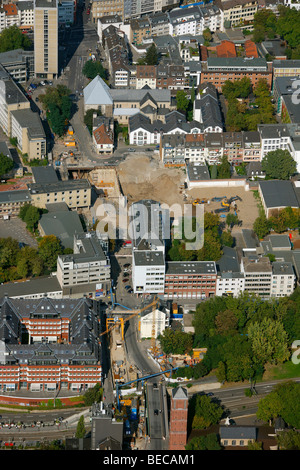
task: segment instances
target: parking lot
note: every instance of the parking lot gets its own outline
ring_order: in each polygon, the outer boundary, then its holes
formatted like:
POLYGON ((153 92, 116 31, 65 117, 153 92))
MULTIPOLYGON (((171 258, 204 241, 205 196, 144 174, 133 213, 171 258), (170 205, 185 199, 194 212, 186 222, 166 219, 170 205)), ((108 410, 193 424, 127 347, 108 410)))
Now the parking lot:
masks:
POLYGON ((21 219, 17 218, 12 218, 9 220, 1 221, 0 226, 0 238, 5 238, 10 237, 17 240, 25 244, 33 247, 37 247, 37 242, 35 238, 26 230, 26 225, 21 219))

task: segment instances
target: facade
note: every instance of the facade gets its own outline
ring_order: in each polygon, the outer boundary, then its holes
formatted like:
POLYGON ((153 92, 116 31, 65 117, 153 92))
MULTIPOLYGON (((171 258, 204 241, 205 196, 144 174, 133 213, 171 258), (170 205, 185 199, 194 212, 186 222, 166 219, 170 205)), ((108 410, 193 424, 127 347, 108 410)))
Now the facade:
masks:
POLYGON ((42 78, 54 79, 58 74, 58 4, 57 0, 35 0, 34 7, 34 43, 39 45, 41 47, 35 47, 34 51, 34 55, 35 77, 42 78))
POLYGON ((184 451, 187 440, 187 430, 188 408, 188 400, 187 389, 179 387, 172 390, 171 398, 170 411, 169 439, 169 450, 179 450, 184 451))
POLYGON ((160 308, 153 310, 147 311, 143 311, 140 316, 139 325, 139 330, 140 338, 148 338, 152 337, 153 325, 155 329, 154 334, 156 338, 163 333, 165 329, 169 326, 170 320, 170 311, 165 308, 160 308))
POLYGON ((254 294, 261 297, 261 298, 266 299, 271 296, 272 274, 272 266, 268 257, 260 257, 254 255, 251 257, 246 257, 242 258, 241 265, 241 271, 244 275, 245 279, 245 290, 250 294, 254 294))
POLYGON ((46 297, 39 300, 23 299, 11 299, 5 296, 1 301, 1 307, 0 312, 3 329, 1 344, 3 353, 0 365, 0 386, 1 392, 24 390, 35 392, 66 389, 78 392, 102 383, 101 348, 97 337, 100 330, 100 311, 99 302, 84 298, 76 300, 64 299, 50 299, 46 297))
POLYGON ((18 141, 18 147, 23 154, 27 154, 29 160, 37 159, 40 160, 44 159, 47 155, 47 147, 46 136, 39 114, 34 112, 29 109, 11 111, 11 137, 16 137, 18 141))
POLYGON ((31 202, 31 198, 30 194, 28 190, 19 190, 15 191, 0 191, 0 218, 14 217, 19 215, 20 208, 24 205, 31 202))
POLYGON ((216 282, 217 274, 215 262, 197 261, 191 261, 187 262, 166 262, 165 287, 164 294, 165 298, 178 299, 204 299, 215 295, 216 291, 216 282))
POLYGON ((231 58, 215 57, 209 57, 206 63, 202 63, 201 83, 208 82, 212 83, 220 93, 222 91, 222 87, 226 80, 232 81, 241 79, 244 77, 250 78, 253 87, 255 87, 260 79, 265 79, 269 87, 271 88, 272 80, 272 72, 271 68, 267 63, 265 59, 259 58, 254 58, 252 59, 236 57, 231 58))
POLYGON ((110 261, 96 232, 74 234, 73 254, 67 255, 59 255, 57 262, 57 279, 63 291, 63 295, 72 295, 78 292, 98 293, 99 297, 105 295, 109 289, 110 283, 110 261))
POLYGON ((220 442, 222 446, 226 447, 230 446, 237 447, 246 447, 250 443, 256 441, 257 437, 257 428, 249 426, 220 426, 220 442))
POLYGON ((257 12, 260 3, 256 0, 253 1, 249 0, 217 0, 217 5, 222 9, 224 17, 224 23, 227 29, 228 28, 235 25, 241 24, 243 22, 249 23, 253 22, 255 13, 257 12))
POLYGON ((96 23, 98 19, 107 16, 111 16, 118 15, 123 21, 124 15, 124 0, 117 0, 113 3, 109 0, 94 0, 91 5, 91 12, 90 12, 93 23, 96 23))
POLYGON ((33 205, 40 208, 46 208, 46 205, 50 203, 65 202, 70 209, 88 208, 91 204, 91 186, 88 180, 83 179, 81 180, 74 180, 60 181, 48 183, 31 183, 28 187, 33 205))
POLYGON ((25 82, 34 76, 34 51, 25 51, 21 49, 16 49, 8 52, 0 53, 0 63, 15 81, 21 83, 25 82))

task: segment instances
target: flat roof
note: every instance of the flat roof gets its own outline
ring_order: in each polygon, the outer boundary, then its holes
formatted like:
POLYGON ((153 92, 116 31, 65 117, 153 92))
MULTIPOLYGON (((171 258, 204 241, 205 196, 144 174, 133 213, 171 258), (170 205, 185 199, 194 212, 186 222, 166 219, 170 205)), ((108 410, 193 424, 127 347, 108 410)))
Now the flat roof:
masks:
POLYGON ((57 279, 56 276, 43 276, 20 282, 18 281, 14 282, 10 282, 5 284, 0 285, 0 298, 4 297, 6 294, 12 298, 16 297, 20 298, 23 296, 42 294, 48 294, 52 292, 60 292, 61 288, 57 279))
POLYGON ((135 265, 138 266, 154 265, 163 266, 165 265, 165 261, 163 252, 161 251, 150 251, 144 250, 146 251, 133 251, 133 256, 135 265))
POLYGON ((27 190, 15 190, 11 191, 0 191, 0 204, 14 202, 30 202, 31 200, 30 192, 27 190))
POLYGON ((166 275, 171 274, 217 274, 216 266, 216 262, 206 261, 193 261, 187 262, 176 261, 172 262, 166 262, 166 275))

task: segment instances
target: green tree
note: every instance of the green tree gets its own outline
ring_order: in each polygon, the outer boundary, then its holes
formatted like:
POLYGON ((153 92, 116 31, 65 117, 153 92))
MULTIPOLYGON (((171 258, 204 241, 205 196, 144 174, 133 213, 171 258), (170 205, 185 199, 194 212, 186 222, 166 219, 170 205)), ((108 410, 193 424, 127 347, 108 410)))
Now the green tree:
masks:
POLYGON ((186 450, 196 451, 199 450, 221 450, 221 446, 220 445, 216 434, 212 433, 204 436, 194 437, 188 442, 188 443, 185 447, 186 450))
POLYGON ((156 47, 154 43, 152 43, 150 47, 148 49, 145 56, 145 64, 148 65, 157 65, 158 63, 159 55, 156 47))
POLYGON ((231 175, 231 167, 226 156, 223 156, 221 159, 220 165, 218 165, 218 179, 230 179, 231 175))
POLYGON ((176 94, 177 110, 183 113, 184 114, 186 114, 187 111, 189 106, 189 100, 187 94, 184 90, 178 90, 176 94))
POLYGON ((288 336, 283 327, 282 322, 274 320, 270 318, 264 318, 261 322, 250 323, 248 327, 248 336, 251 343, 253 353, 258 362, 263 363, 269 362, 275 364, 283 363, 289 358, 290 354, 288 347, 288 336))
POLYGON ((271 179, 280 179, 285 180, 289 179, 292 175, 296 173, 296 162, 291 155, 288 150, 277 149, 277 150, 268 152, 262 160, 262 169, 266 174, 267 177, 271 179))
POLYGON ((84 438, 86 435, 86 430, 84 421, 84 417, 85 416, 81 415, 77 424, 76 432, 75 436, 77 439, 84 438))
POLYGON ((13 169, 14 165, 13 160, 2 153, 0 153, 0 177, 8 173, 13 169))
POLYGON ((90 60, 86 61, 83 67, 82 72, 87 78, 92 80, 93 79, 98 75, 104 80, 108 79, 107 78, 107 72, 100 61, 97 61, 90 60))
POLYGON ((223 410, 221 406, 214 402, 206 395, 195 395, 197 396, 192 398, 192 410, 194 410, 194 414, 192 424, 192 429, 205 429, 213 425, 218 424, 223 414, 223 410))
POLYGON ((179 331, 174 331, 170 329, 165 329, 162 335, 158 337, 160 343, 163 351, 167 354, 184 354, 190 352, 193 346, 193 338, 192 334, 179 331))
POLYGON ((221 234, 221 245, 224 246, 232 247, 234 244, 234 240, 232 236, 230 231, 226 231, 221 234))
POLYGON ((90 406, 94 404, 94 403, 98 403, 101 401, 103 394, 103 390, 100 385, 101 384, 97 384, 92 388, 90 388, 85 392, 84 397, 83 396, 85 406, 90 406))
POLYGON ((276 439, 280 450, 300 450, 300 435, 298 431, 292 430, 287 430, 289 431, 284 431, 276 433, 276 439))
POLYGON ((62 254, 62 247, 60 241, 56 236, 52 235, 47 235, 42 238, 38 245, 38 251, 40 256, 43 261, 46 268, 52 270, 56 268, 57 259, 60 254, 62 254))
POLYGON ((229 228, 233 228, 234 225, 238 225, 239 223, 239 221, 238 216, 232 213, 229 213, 226 218, 226 224, 227 224, 229 228))
POLYGON ((24 217, 24 222, 25 222, 28 229, 28 230, 33 231, 37 228, 37 225, 41 215, 40 212, 40 210, 36 207, 31 205, 28 208, 24 217))
POLYGON ((101 111, 97 109, 90 109, 85 113, 84 118, 84 124, 87 126, 90 133, 91 134, 92 134, 93 124, 93 115, 96 114, 97 116, 101 115, 101 111))
POLYGON ((22 34, 21 30, 19 29, 17 25, 13 25, 3 30, 0 36, 0 53, 5 52, 17 49, 22 49, 29 50, 32 46, 32 41, 25 35, 27 34, 22 34))
POLYGON ((268 220, 265 215, 261 215, 254 221, 253 228, 254 232, 255 232, 259 239, 263 239, 270 231, 270 224, 268 220))

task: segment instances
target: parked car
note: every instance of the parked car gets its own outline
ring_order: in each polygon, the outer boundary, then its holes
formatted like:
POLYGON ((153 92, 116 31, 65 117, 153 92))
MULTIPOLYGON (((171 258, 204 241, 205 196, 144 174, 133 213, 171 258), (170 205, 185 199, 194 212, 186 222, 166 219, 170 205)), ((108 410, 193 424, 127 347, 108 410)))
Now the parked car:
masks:
POLYGON ((126 278, 121 281, 124 283, 125 283, 129 281, 129 280, 130 279, 126 278))
POLYGON ((131 289, 131 286, 127 285, 128 286, 125 286, 126 291, 127 290, 131 289))

